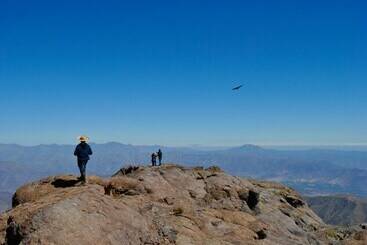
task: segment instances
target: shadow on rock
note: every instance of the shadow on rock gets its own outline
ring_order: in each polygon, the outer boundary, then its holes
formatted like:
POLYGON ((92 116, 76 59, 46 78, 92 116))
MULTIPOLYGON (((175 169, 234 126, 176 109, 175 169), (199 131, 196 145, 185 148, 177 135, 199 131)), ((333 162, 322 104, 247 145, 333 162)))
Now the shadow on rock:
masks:
POLYGON ((51 183, 54 187, 59 188, 65 188, 77 186, 75 185, 80 182, 78 179, 56 179, 51 183))

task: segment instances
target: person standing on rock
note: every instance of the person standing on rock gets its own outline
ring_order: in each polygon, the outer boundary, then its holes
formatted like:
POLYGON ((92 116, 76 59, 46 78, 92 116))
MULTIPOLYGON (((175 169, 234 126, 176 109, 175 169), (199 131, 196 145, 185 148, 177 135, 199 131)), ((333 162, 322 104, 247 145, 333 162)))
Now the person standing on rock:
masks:
POLYGON ((80 172, 80 176, 81 175, 79 179, 83 182, 81 183, 86 183, 86 165, 90 158, 89 156, 93 154, 91 147, 87 144, 88 138, 87 136, 80 136, 79 138, 80 144, 77 145, 75 149, 74 154, 77 158, 77 161, 80 172))
POLYGON ((156 166, 157 153, 156 155, 155 151, 153 154, 152 152, 151 159, 152 166, 156 166))
POLYGON ((162 160, 162 152, 160 148, 157 153, 159 164, 159 166, 161 166, 162 160))

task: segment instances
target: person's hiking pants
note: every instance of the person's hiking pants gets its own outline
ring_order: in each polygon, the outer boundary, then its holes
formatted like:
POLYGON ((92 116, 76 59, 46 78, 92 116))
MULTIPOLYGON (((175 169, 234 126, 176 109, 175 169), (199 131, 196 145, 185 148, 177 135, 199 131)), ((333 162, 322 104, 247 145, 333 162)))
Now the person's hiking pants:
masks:
POLYGON ((87 180, 86 179, 86 167, 88 160, 84 160, 78 159, 78 165, 80 172, 82 182, 83 181, 87 180))

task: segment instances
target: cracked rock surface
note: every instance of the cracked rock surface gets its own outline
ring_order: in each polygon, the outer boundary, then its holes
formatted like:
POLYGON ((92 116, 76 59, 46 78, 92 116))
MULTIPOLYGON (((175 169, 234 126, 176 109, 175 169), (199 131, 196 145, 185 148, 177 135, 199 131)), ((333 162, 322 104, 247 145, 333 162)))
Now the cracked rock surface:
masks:
POLYGON ((0 216, 0 244, 5 242, 8 218, 12 215, 19 226, 21 237, 21 244, 174 244, 264 244, 299 245, 308 244, 366 244, 366 230, 361 226, 345 230, 325 225, 294 190, 277 183, 259 181, 230 176, 216 167, 206 168, 188 168, 172 164, 157 167, 130 167, 119 170, 113 177, 106 179, 92 176, 88 178, 88 184, 81 186, 75 176, 60 176, 50 177, 24 186, 18 189, 13 198, 13 208, 0 216))

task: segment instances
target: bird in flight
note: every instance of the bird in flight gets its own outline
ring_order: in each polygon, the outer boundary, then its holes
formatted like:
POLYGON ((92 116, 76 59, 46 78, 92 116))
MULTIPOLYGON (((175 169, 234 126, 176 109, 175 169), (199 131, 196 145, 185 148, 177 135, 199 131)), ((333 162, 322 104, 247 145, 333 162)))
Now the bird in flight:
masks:
POLYGON ((233 90, 233 91, 241 89, 243 86, 244 85, 240 85, 231 89, 233 90))

